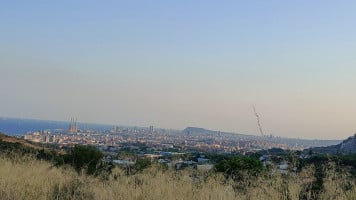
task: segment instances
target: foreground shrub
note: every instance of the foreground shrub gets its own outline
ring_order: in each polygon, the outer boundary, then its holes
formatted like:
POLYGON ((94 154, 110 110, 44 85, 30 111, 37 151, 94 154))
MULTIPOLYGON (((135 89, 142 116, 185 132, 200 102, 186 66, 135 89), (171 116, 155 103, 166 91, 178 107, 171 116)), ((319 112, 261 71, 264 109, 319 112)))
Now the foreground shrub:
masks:
POLYGON ((232 158, 226 159, 219 162, 215 165, 215 170, 218 172, 223 172, 226 176, 237 180, 242 179, 245 175, 252 176, 256 176, 260 174, 263 170, 263 167, 262 162, 254 158, 246 157, 234 157, 232 158))
POLYGON ((99 173, 101 169, 105 168, 105 165, 102 160, 104 156, 102 152, 96 148, 92 146, 90 146, 76 145, 75 147, 70 150, 67 154, 63 156, 63 160, 64 164, 69 164, 73 166, 74 168, 78 173, 84 171, 85 173, 90 175, 99 173))

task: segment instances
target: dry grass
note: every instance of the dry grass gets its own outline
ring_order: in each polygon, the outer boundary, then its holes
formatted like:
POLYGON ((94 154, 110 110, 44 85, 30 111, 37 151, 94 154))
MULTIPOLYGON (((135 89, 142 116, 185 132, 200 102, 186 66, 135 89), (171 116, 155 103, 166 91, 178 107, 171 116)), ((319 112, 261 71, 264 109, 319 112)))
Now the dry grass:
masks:
MULTIPOLYGON (((289 200, 298 199, 302 192, 311 193, 304 196, 312 200, 313 194, 307 190, 313 180, 313 167, 307 168, 297 176, 276 174, 272 176, 265 176, 247 179, 238 183, 231 181, 225 179, 222 175, 213 173, 201 173, 191 170, 180 171, 168 170, 164 171, 155 166, 145 170, 141 173, 129 176, 126 176, 123 170, 115 168, 107 180, 84 175, 78 175, 75 171, 70 168, 60 168, 52 167, 50 163, 43 161, 38 161, 31 157, 11 159, 4 156, 0 157, 0 199, 6 200, 19 199, 104 199, 132 199, 136 200, 145 199, 198 199, 205 200, 210 199, 214 200, 245 199, 287 199, 289 200), (238 189, 243 186, 244 190, 238 189)), ((324 189, 320 194, 319 199, 356 199, 355 181, 345 173, 347 172, 337 173, 331 166, 324 181, 324 189)))
POLYGON ((22 139, 15 137, 10 136, 0 133, 0 140, 5 142, 12 143, 18 143, 24 146, 25 147, 27 147, 35 149, 42 149, 39 146, 35 145, 34 145, 23 139, 22 139))
POLYGON ((323 186, 324 186, 324 192, 320 194, 320 199, 330 200, 355 199, 356 199, 356 183, 354 179, 355 178, 350 177, 350 175, 344 171, 338 172, 336 172, 335 168, 336 168, 334 163, 329 163, 329 164, 326 176, 323 186))

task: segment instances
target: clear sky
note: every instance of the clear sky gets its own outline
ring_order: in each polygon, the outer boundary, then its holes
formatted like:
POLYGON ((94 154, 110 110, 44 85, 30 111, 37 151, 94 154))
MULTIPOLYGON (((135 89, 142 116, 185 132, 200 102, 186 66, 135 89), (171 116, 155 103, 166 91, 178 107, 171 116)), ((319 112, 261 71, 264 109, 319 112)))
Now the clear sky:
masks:
POLYGON ((280 136, 306 138, 343 139, 356 133, 356 1, 284 1, 265 0, 245 1, 166 1, 107 1, 71 0, 51 1, 45 0, 23 1, 10 0, 0 2, 0 116, 60 120, 68 120, 73 116, 84 122, 94 122, 124 125, 148 126, 153 125, 157 127, 183 129, 187 126, 196 126, 210 129, 258 135, 258 128, 251 106, 255 104, 265 133, 280 136))

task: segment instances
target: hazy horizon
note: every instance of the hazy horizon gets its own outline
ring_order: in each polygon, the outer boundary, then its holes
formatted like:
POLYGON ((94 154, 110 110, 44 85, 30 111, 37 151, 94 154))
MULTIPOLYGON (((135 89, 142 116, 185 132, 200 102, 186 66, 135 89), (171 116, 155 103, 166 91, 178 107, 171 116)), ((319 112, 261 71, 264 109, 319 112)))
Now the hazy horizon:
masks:
MULTIPOLYGON (((8 117, 0 116, 0 122, 4 120, 11 120, 13 124, 15 120, 24 121, 43 121, 43 124, 39 125, 41 127, 33 128, 37 125, 31 124, 31 129, 27 129, 28 125, 24 125, 20 122, 20 127, 16 128, 16 132, 12 131, 8 132, 5 130, 1 129, 2 127, 0 126, 0 132, 9 135, 22 135, 28 132, 42 130, 67 129, 72 119, 77 122, 78 128, 80 130, 92 129, 99 130, 108 130, 116 126, 118 127, 137 128, 144 128, 148 129, 150 127, 146 125, 124 124, 113 124, 102 122, 103 123, 94 122, 80 121, 76 118, 72 118, 69 120, 58 120, 44 119, 28 118, 8 117), (45 125, 48 122, 52 124, 50 128, 45 125), (93 126, 100 126, 100 129, 97 127, 94 128, 93 126), (17 130, 23 129, 21 132, 17 130)), ((188 126, 174 129, 169 127, 155 127, 154 125, 154 129, 162 129, 176 131, 183 131, 187 128, 191 128, 204 129, 208 131, 213 131, 225 133, 239 134, 253 136, 261 136, 261 133, 251 133, 233 132, 219 129, 217 130, 209 129, 205 127, 195 126, 188 126)), ((337 140, 341 141, 348 138, 339 139, 327 138, 329 139, 317 138, 304 138, 292 137, 276 135, 272 135, 274 137, 279 137, 292 139, 311 140, 337 140)), ((270 136, 269 132, 263 136, 270 136)), ((9 128, 9 125, 6 126, 9 128)))
POLYGON ((354 9, 356 2, 312 1, 235 1, 218 2, 212 1, 181 1, 177 2, 157 1, 73 1, 35 1, 22 2, 17 0, 0 3, 0 45, 0 116, 8 117, 66 121, 75 116, 79 121, 98 123, 169 128, 181 130, 188 126, 248 134, 260 135, 252 106, 256 106, 265 133, 285 137, 316 139, 344 139, 356 133, 356 71, 354 55, 356 48, 356 15, 354 9))

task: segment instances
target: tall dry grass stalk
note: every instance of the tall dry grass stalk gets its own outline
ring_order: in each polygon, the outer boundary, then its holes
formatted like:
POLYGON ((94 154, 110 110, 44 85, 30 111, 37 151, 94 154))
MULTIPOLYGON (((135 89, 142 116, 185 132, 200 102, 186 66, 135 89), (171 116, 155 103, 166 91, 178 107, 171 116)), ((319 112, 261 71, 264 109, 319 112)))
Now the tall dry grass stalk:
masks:
POLYGON ((320 196, 320 199, 331 200, 356 199, 356 180, 352 177, 351 177, 349 173, 342 169, 335 169, 338 167, 333 163, 329 163, 326 170, 326 176, 323 181, 324 191, 320 196))
MULTIPOLYGON (((110 176, 106 179, 84 175, 79 175, 69 167, 62 167, 60 168, 52 167, 50 163, 43 161, 39 161, 31 157, 19 158, 9 158, 5 156, 0 156, 0 199, 4 200, 21 199, 98 199, 102 200, 117 199, 139 200, 148 199, 193 199, 204 200, 255 199, 300 199, 302 192, 311 193, 304 195, 305 199, 312 199, 313 195, 308 188, 313 181, 314 167, 307 168, 297 175, 283 175, 279 174, 269 175, 247 179, 240 182, 235 182, 231 180, 226 180, 221 174, 202 172, 191 170, 176 171, 172 170, 163 170, 156 165, 138 174, 127 176, 123 170, 115 168, 110 176), (240 185, 244 186, 244 190, 237 189, 240 185)), ((330 167, 327 172, 324 182, 324 189, 320 194, 319 199, 355 199, 355 181, 345 172, 336 172, 335 168, 330 167)))

